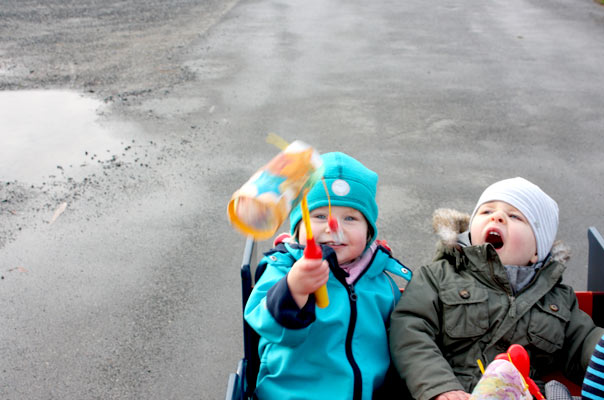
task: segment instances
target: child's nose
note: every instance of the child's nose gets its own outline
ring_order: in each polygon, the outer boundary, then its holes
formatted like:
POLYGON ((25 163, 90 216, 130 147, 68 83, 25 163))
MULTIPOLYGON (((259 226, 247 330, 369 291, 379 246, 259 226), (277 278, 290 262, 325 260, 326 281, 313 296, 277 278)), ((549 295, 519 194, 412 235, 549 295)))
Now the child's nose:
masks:
POLYGON ((491 221, 499 222, 500 223, 504 223, 505 221, 504 217, 502 212, 497 211, 492 214, 491 215, 491 221))

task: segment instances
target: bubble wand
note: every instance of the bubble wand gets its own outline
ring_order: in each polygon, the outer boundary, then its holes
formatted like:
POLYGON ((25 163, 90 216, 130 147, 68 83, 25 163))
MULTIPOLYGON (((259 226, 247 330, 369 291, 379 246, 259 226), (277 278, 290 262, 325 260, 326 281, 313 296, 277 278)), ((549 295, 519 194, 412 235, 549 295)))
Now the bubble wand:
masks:
MULTIPOLYGON (((304 257, 310 259, 322 259, 322 251, 320 246, 315 243, 310 222, 310 218, 307 200, 308 189, 305 189, 300 204, 303 222, 305 226, 307 234, 306 241, 306 246, 304 250, 304 257)), ((314 293, 317 307, 322 308, 326 308, 329 304, 329 300, 326 285, 323 285, 314 293)), ((273 133, 272 133, 267 136, 266 142, 273 144, 283 150, 289 145, 284 139, 273 133)), ((325 180, 321 178, 323 184, 325 188, 328 197, 329 213, 328 219, 330 228, 331 228, 335 222, 335 230, 339 232, 340 231, 336 220, 331 215, 331 206, 329 198, 329 193, 326 187, 325 180)))
MULTIPOLYGON (((328 225, 330 229, 335 236, 336 242, 341 243, 343 242, 343 232, 339 224, 338 219, 332 216, 331 209, 331 204, 329 192, 324 178, 322 176, 321 180, 327 197, 328 203, 328 225)), ((277 135, 273 133, 269 133, 266 139, 267 143, 273 144, 281 150, 285 150, 289 145, 284 139, 277 135)), ((305 220, 305 225, 307 229, 307 232, 311 232, 309 226, 305 220)), ((307 193, 305 191, 304 200, 307 193)), ((304 207, 303 210, 302 208, 304 218, 304 207)), ((303 204, 307 204, 305 200, 303 204)), ((309 208, 306 206, 307 212, 309 208)), ((311 236, 312 238, 312 231, 311 236)))
MULTIPOLYGON (((307 244, 303 255, 307 258, 322 258, 321 248, 315 243, 310 226, 310 221, 306 196, 309 190, 318 180, 322 179, 323 169, 322 162, 318 153, 310 146, 298 140, 290 144, 273 133, 267 137, 267 142, 271 143, 283 150, 265 166, 259 170, 238 190, 234 193, 227 207, 227 214, 232 225, 242 233, 252 236, 256 241, 271 238, 292 210, 300 202, 307 234, 307 244)), ((316 303, 319 308, 327 307, 329 303, 326 287, 324 286, 315 292, 316 303)))
MULTIPOLYGON (((306 196, 308 191, 306 191, 301 201, 302 218, 305 225, 307 235, 306 240, 306 246, 304 250, 304 257, 310 259, 322 259, 322 251, 320 246, 315 243, 310 222, 310 218, 306 196)), ((329 300, 326 285, 323 285, 314 292, 317 307, 322 308, 326 308, 329 304, 329 300)))

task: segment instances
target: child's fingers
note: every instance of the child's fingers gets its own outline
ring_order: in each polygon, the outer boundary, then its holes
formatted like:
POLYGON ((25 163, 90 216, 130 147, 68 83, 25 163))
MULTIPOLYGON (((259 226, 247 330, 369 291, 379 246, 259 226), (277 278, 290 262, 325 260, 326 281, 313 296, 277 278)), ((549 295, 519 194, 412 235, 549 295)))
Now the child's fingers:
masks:
POLYGON ((327 261, 320 259, 311 259, 303 257, 303 258, 299 260, 299 261, 303 267, 305 269, 309 271, 314 271, 320 268, 327 261))
POLYGON ((460 391, 456 391, 458 392, 454 392, 453 396, 449 398, 452 400, 466 400, 470 398, 470 394, 460 391))
POLYGON ((324 285, 327 283, 329 276, 329 271, 330 273, 328 261, 324 260, 323 260, 322 264, 319 269, 319 273, 320 277, 319 287, 324 285))
POLYGON ((290 291, 300 294, 308 294, 312 293, 326 283, 329 277, 329 267, 327 261, 310 259, 311 260, 300 259, 292 267, 288 275, 288 284, 290 288, 290 291))
POLYGON ((439 395, 434 398, 434 400, 465 400, 469 399, 471 395, 469 393, 462 391, 449 391, 451 392, 446 392, 439 395))
POLYGON ((326 283, 329 277, 329 267, 327 261, 323 260, 312 260, 313 263, 305 264, 305 268, 303 268, 301 272, 304 276, 308 284, 308 285, 312 286, 312 290, 309 292, 313 292, 321 286, 326 283))
POLYGON ((329 268, 328 264, 326 260, 323 260, 316 265, 314 265, 308 270, 308 274, 309 280, 315 281, 315 284, 318 285, 317 289, 321 286, 326 283, 329 277, 329 268))

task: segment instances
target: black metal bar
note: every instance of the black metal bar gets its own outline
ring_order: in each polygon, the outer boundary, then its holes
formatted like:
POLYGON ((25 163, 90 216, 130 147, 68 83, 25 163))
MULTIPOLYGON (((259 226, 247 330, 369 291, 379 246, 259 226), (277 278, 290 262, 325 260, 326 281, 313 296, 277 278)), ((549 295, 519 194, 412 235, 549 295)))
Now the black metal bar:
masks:
POLYGON ((600 327, 604 327, 604 292, 593 292, 592 314, 592 318, 595 324, 600 327))
POLYGON ((590 291, 604 291, 604 240, 598 231, 595 227, 590 227, 588 230, 588 244, 589 248, 588 267, 587 290, 590 291))
MULTIPOLYGON (((247 398, 250 396, 255 388, 255 377, 247 376, 255 373, 249 369, 250 362, 254 363, 254 360, 258 359, 257 349, 258 343, 256 332, 250 327, 243 318, 243 336, 244 358, 240 364, 241 370, 237 374, 241 374, 242 394, 247 398)), ((253 287, 252 274, 252 266, 256 264, 256 242, 251 236, 246 241, 241 269, 242 291, 242 316, 244 315, 245 307, 251 293, 253 287)))

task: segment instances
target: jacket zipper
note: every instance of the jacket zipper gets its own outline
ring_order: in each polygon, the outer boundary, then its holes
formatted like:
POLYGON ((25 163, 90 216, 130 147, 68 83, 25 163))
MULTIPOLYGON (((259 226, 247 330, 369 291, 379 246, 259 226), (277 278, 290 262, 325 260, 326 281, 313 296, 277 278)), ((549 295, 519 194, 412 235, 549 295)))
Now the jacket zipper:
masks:
POLYGON ((516 316, 516 311, 515 296, 512 296, 508 295, 509 299, 509 313, 510 317, 515 318, 516 316))
POLYGON ((362 399, 362 376, 358 365, 354 359, 352 351, 352 340, 357 318, 357 295, 353 285, 347 285, 351 310, 350 322, 345 343, 346 353, 348 360, 353 370, 354 380, 354 386, 353 399, 358 400, 362 399))
POLYGON ((343 276, 335 274, 337 279, 346 287, 348 293, 351 313, 346 339, 345 346, 346 355, 349 363, 353 371, 354 381, 353 400, 362 400, 362 375, 359 367, 354 358, 352 350, 352 341, 357 319, 357 295, 355 291, 354 286, 365 274, 373 263, 377 254, 377 249, 367 267, 357 278, 352 284, 348 284, 343 276))

